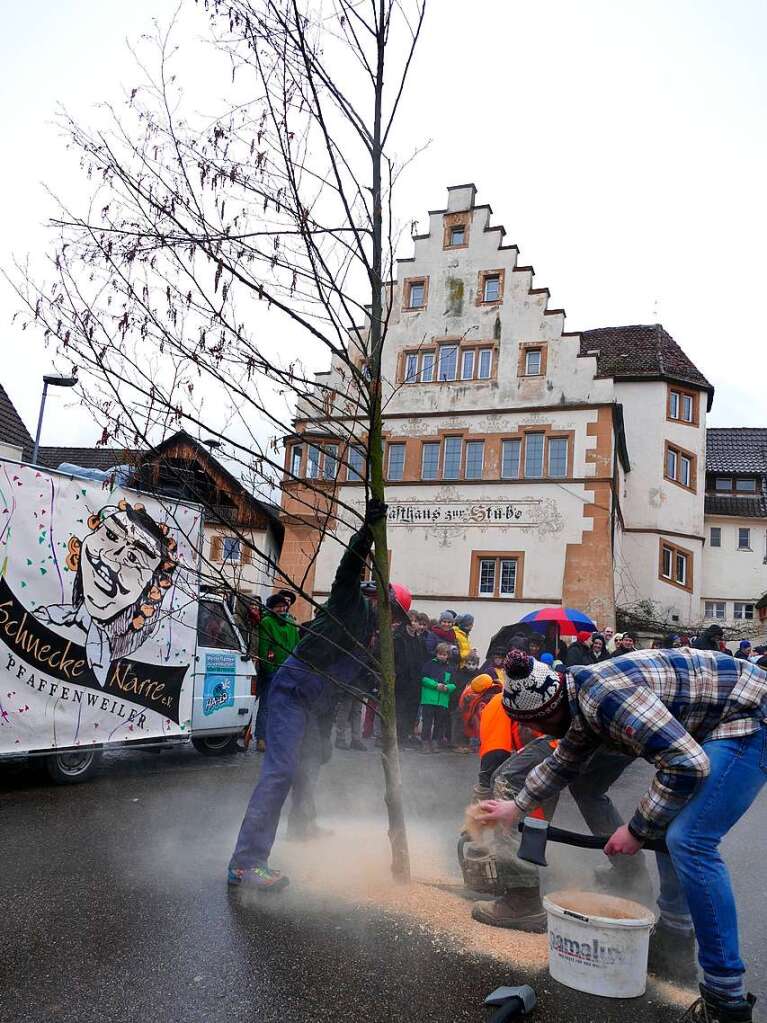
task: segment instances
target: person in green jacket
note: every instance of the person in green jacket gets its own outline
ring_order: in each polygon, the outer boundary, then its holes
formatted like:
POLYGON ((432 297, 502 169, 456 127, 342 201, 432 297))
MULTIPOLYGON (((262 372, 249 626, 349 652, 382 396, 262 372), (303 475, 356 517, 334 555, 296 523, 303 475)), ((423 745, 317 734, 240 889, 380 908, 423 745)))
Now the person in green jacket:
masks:
POLYGON ((438 751, 439 746, 447 743, 449 724, 449 703, 451 695, 457 687, 451 680, 451 671, 448 664, 451 651, 450 643, 439 643, 435 649, 435 657, 424 666, 421 684, 421 752, 428 753, 438 751))
POLYGON ((268 709, 268 697, 271 680, 279 668, 296 646, 299 640, 299 626, 289 612, 295 600, 295 594, 288 590, 282 590, 266 599, 267 610, 260 621, 258 639, 258 689, 259 699, 255 727, 256 750, 263 753, 266 748, 265 740, 268 709))

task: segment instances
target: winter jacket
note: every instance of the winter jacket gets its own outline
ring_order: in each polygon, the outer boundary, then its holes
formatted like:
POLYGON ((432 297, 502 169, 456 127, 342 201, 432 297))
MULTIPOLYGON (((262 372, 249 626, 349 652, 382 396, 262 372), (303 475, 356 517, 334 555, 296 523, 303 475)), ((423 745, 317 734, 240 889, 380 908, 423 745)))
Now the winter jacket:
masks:
POLYGON ((471 643, 468 634, 458 626, 453 626, 454 641, 458 648, 458 660, 461 667, 465 663, 471 652, 471 643))
POLYGON ((451 671, 450 666, 439 661, 435 658, 424 665, 421 682, 421 696, 420 701, 422 705, 429 705, 442 707, 446 709, 449 707, 450 696, 455 690, 456 686, 451 680, 451 671), (440 691, 436 688, 440 683, 447 687, 447 691, 440 691))
POLYGON ((423 665, 427 654, 426 645, 420 636, 410 633, 405 625, 398 628, 394 634, 394 651, 396 676, 396 683, 395 690, 397 699, 409 703, 417 704, 419 699, 423 665))
POLYGON ((269 675, 273 675, 296 646, 299 640, 299 633, 298 626, 294 618, 288 614, 275 614, 268 610, 262 617, 259 628, 258 645, 258 657, 260 670, 269 675))
POLYGON ((481 674, 474 677, 465 687, 461 693, 459 700, 459 707, 464 725, 464 732, 467 738, 479 738, 480 719, 485 707, 492 698, 502 691, 502 687, 490 674, 481 674))
POLYGON ((716 626, 708 626, 700 635, 692 645, 694 649, 720 652, 720 646, 722 635, 720 629, 716 626))
POLYGON ((566 662, 565 663, 568 668, 573 666, 584 665, 591 665, 595 663, 595 659, 589 646, 576 641, 568 649, 566 662))
POLYGON ((319 608, 314 619, 306 625, 304 634, 294 652, 303 665, 318 672, 328 672, 332 665, 336 671, 343 669, 343 680, 353 682, 356 670, 353 661, 365 661, 365 653, 376 626, 376 615, 373 606, 361 591, 360 580, 365 561, 372 548, 373 537, 365 523, 351 538, 339 564, 327 602, 319 608))

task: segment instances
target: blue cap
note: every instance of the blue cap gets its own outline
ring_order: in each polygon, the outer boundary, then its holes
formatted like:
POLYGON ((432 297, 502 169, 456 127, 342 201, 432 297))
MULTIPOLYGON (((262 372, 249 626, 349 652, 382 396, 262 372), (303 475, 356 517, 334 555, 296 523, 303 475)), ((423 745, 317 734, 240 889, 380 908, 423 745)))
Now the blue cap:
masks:
POLYGON ((553 653, 545 652, 540 655, 540 661, 548 665, 553 665, 554 659, 553 653))
POLYGON ((741 640, 739 645, 741 649, 745 649, 751 647, 751 643, 749 640, 743 639, 745 640, 741 640))

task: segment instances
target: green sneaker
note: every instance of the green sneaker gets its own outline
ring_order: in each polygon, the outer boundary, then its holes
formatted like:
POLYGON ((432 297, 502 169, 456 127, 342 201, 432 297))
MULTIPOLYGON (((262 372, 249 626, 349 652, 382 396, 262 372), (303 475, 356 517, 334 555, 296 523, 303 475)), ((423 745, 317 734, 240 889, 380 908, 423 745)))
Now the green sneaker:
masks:
POLYGON ((266 866, 257 866, 252 868, 229 868, 227 881, 228 887, 240 887, 262 891, 281 891, 289 885, 289 879, 278 871, 272 870, 266 866))

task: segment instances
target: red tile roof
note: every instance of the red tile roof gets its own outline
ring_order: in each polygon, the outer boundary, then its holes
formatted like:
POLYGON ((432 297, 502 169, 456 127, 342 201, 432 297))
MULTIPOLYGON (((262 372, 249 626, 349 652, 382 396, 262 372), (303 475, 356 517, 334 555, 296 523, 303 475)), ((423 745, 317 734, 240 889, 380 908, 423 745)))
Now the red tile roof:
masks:
POLYGON ((685 384, 708 391, 710 408, 714 390, 713 386, 688 357, 677 343, 660 324, 648 325, 635 325, 599 328, 582 332, 580 351, 581 356, 597 351, 597 376, 628 380, 655 379, 664 379, 685 384))

